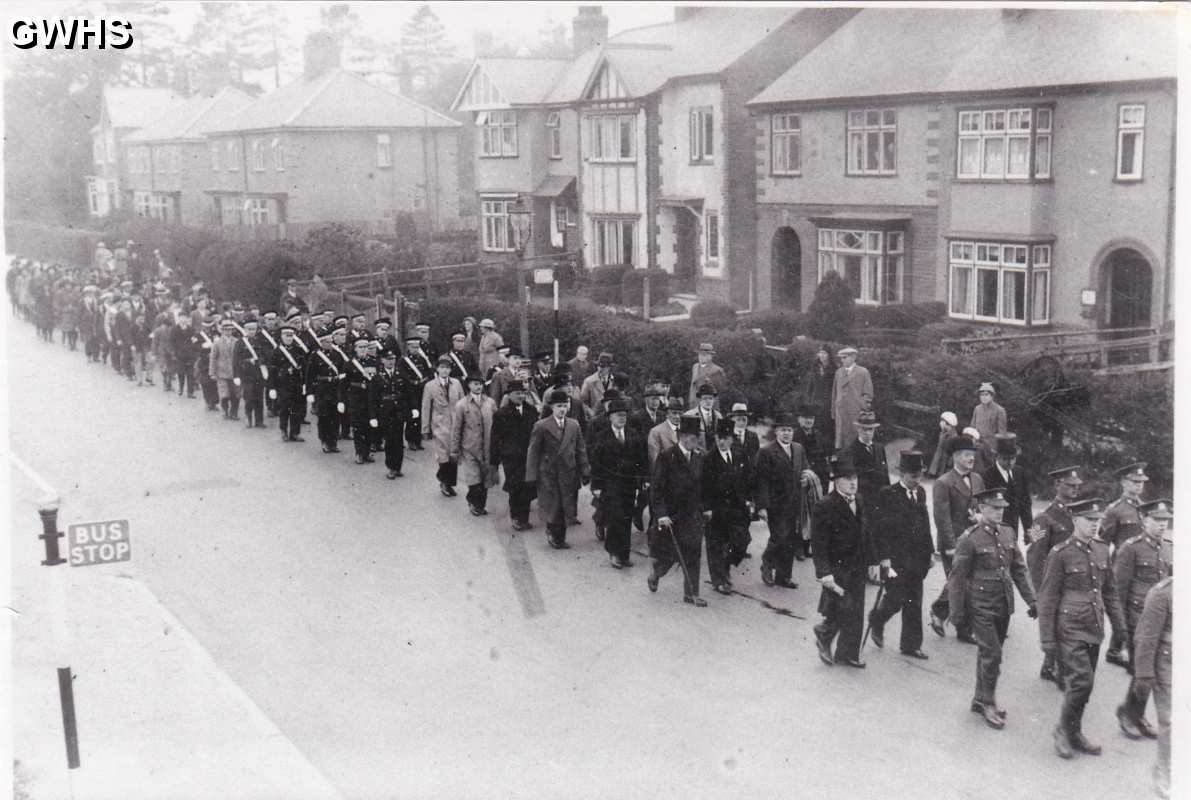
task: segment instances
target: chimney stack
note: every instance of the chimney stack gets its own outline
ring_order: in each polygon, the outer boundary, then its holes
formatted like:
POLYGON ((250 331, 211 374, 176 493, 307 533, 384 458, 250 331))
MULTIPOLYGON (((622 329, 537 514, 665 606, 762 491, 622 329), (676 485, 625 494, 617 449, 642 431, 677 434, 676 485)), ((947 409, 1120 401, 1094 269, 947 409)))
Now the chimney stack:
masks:
POLYGON ((304 65, 303 76, 305 80, 312 80, 327 72, 340 67, 340 43, 333 35, 325 31, 317 31, 308 35, 303 46, 303 57, 304 65))
POLYGON ((581 5, 578 10, 578 15, 572 20, 573 40, 573 54, 577 56, 589 49, 603 44, 607 40, 608 34, 609 20, 602 12, 602 7, 581 5))
POLYGON ((690 19, 698 13, 702 8, 698 6, 688 6, 676 5, 674 8, 674 22, 680 23, 690 19))

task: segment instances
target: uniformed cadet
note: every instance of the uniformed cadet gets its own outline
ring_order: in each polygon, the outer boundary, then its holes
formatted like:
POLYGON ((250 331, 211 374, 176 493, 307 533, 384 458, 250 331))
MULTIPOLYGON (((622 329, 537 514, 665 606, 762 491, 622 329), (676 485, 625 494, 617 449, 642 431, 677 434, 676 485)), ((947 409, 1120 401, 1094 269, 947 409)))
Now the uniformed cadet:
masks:
POLYGON ((437 361, 440 354, 431 341, 431 328, 430 324, 423 321, 417 321, 414 325, 414 331, 420 340, 420 349, 427 359, 427 363, 432 367, 437 361))
POLYGON ((234 382, 240 389, 244 404, 247 427, 264 428, 264 399, 269 370, 267 358, 271 355, 265 348, 264 340, 259 333, 259 325, 256 319, 247 319, 244 323, 244 335, 236 342, 234 354, 234 382))
POLYGON ((347 334, 348 344, 351 348, 353 355, 355 351, 355 342, 368 337, 366 326, 367 316, 363 313, 357 313, 350 316, 349 321, 349 326, 347 334))
POLYGON ((370 452, 368 431, 370 430, 369 423, 368 387, 374 375, 375 369, 364 364, 367 352, 367 340, 357 337, 354 347, 355 352, 345 368, 346 378, 340 382, 339 401, 336 407, 340 414, 348 414, 352 428, 352 435, 355 452, 355 463, 360 464, 375 462, 370 452))
POLYGON ((402 476, 404 449, 402 434, 404 417, 409 404, 403 378, 396 369, 397 355, 396 350, 386 349, 381 354, 382 366, 369 385, 370 428, 381 431, 383 436, 387 479, 393 479, 402 476))
MULTIPOLYGON (((1114 559, 1114 578, 1123 607, 1131 665, 1130 673, 1136 674, 1136 661, 1133 642, 1148 591, 1156 584, 1170 575, 1173 558, 1172 547, 1168 537, 1171 533, 1170 522, 1173 518, 1171 501, 1163 499, 1149 502, 1139 506, 1144 530, 1142 534, 1126 541, 1118 550, 1114 559)), ((1127 692, 1124 703, 1116 709, 1119 726, 1128 738, 1137 739, 1142 737, 1157 738, 1157 732, 1144 717, 1149 692, 1138 687, 1135 679, 1127 692)))
MULTIPOLYGON (((1149 478, 1145 473, 1146 463, 1137 462, 1116 470, 1114 474, 1120 482, 1121 495, 1108 505, 1098 534, 1099 538, 1110 546, 1113 557, 1126 541, 1142 533, 1141 517, 1138 510, 1141 503, 1141 495, 1149 478)), ((1126 644, 1126 631, 1119 629, 1114 624, 1108 649, 1105 655, 1106 662, 1129 669, 1128 653, 1121 653, 1126 644)))
MULTIPOLYGON (((346 375, 346 368, 354 353, 354 348, 349 348, 347 344, 347 317, 341 316, 336 318, 332 332, 332 346, 329 355, 336 364, 342 374, 346 375)), ((346 414, 339 414, 336 410, 336 417, 339 428, 337 439, 342 440, 347 440, 351 438, 350 420, 346 414)))
MULTIPOLYGON (((1035 518, 1033 525, 1026 531, 1026 539, 1029 544, 1026 554, 1027 562, 1033 586, 1040 588, 1047 557, 1054 547, 1069 538, 1075 527, 1067 507, 1078 497, 1083 482, 1079 475, 1079 467, 1071 466, 1051 471, 1047 474, 1053 481, 1055 498, 1042 514, 1035 518)), ((1040 678, 1054 683, 1062 689, 1062 667, 1052 654, 1045 654, 1040 673, 1040 678)))
POLYGON ((539 397, 544 397, 551 387, 552 380, 553 354, 545 350, 534 355, 533 359, 534 365, 530 377, 530 384, 539 397))
POLYGON ((467 349, 467 335, 462 332, 456 332, 452 337, 451 348, 446 355, 451 359, 451 376, 462 382, 470 375, 478 372, 478 367, 474 354, 467 349))
MULTIPOLYGON (((421 396, 424 386, 434 377, 435 371, 434 363, 422 349, 423 339, 417 335, 405 338, 406 353, 399 361, 398 367, 404 377, 407 387, 417 396, 421 396)), ((405 436, 410 450, 423 450, 422 439, 422 426, 416 424, 406 425, 405 436)))
POLYGON ((216 380, 209 375, 209 364, 210 356, 215 340, 215 322, 213 316, 204 318, 199 329, 192 338, 197 354, 195 365, 198 380, 208 411, 215 411, 217 407, 218 397, 216 380))
POLYGON ((1144 692, 1153 691, 1158 721, 1158 757, 1153 770, 1154 788, 1159 797, 1166 798, 1170 795, 1172 658, 1173 648, 1172 623, 1173 593, 1173 577, 1168 577, 1156 584, 1147 595, 1134 637, 1136 652, 1134 659, 1134 686, 1144 692))
POLYGON ((971 703, 971 711, 981 714, 988 726, 998 730, 1004 727, 1007 714, 997 703, 996 692, 1002 656, 1002 648, 1014 608, 1014 584, 1027 605, 1029 616, 1036 617, 1038 613, 1035 596, 1024 561, 1016 545, 1014 532, 1001 521, 1008 504, 1003 488, 980 491, 975 497, 981 519, 956 540, 954 561, 948 580, 950 616, 957 628, 964 622, 969 622, 978 646, 975 694, 971 703))
MULTIPOLYGON (((259 330, 259 335, 262 342, 260 349, 263 363, 267 365, 272 363, 273 354, 279 345, 279 320, 276 310, 267 310, 259 317, 262 321, 259 330)), ((275 401, 266 397, 265 405, 267 417, 273 418, 277 416, 275 401)))
POLYGON ((391 318, 385 317, 379 317, 374 324, 375 338, 378 343, 379 349, 382 353, 387 350, 391 350, 395 354, 399 354, 400 348, 400 344, 392 332, 392 322, 391 318))
MULTIPOLYGON (((374 336, 367 339, 368 346, 366 356, 362 363, 373 370, 374 374, 380 371, 381 367, 380 356, 381 352, 380 343, 374 336)), ((370 427, 368 432, 369 448, 371 453, 383 452, 384 448, 384 433, 380 426, 370 427)))
POLYGON ((303 353, 296 343, 296 330, 289 324, 280 329, 281 340, 278 348, 273 355, 273 362, 269 371, 269 396, 276 401, 283 441, 292 442, 305 441, 300 435, 300 425, 305 406, 303 353))
POLYGON ((340 421, 337 409, 339 382, 344 379, 345 374, 341 368, 341 362, 337 361, 332 345, 333 333, 331 329, 325 328, 319 332, 320 349, 310 356, 306 369, 307 403, 313 407, 318 419, 317 426, 318 437, 324 453, 335 453, 340 452, 337 445, 340 421))
POLYGON ((1055 653, 1063 664, 1065 675, 1065 692, 1059 724, 1053 732, 1056 753, 1063 759, 1071 758, 1074 750, 1093 755, 1101 753, 1101 747, 1087 740, 1082 731, 1082 717, 1093 687, 1095 671, 1104 634, 1104 616, 1107 611, 1114 628, 1124 630, 1123 615, 1110 565, 1108 545, 1095 536, 1098 523, 1103 517, 1103 506, 1097 497, 1069 504, 1068 509, 1074 521, 1074 530, 1071 537, 1053 549, 1047 560, 1039 595, 1039 619, 1041 643, 1044 652, 1055 653))

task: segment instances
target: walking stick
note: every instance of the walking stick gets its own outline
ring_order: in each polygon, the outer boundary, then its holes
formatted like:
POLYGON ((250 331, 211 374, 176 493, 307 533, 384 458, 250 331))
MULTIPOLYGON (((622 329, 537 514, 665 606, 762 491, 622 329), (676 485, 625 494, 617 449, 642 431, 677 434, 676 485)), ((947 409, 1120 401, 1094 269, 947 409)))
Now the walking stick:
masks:
MULTIPOLYGON (((670 533, 677 557, 683 572, 686 583, 686 588, 693 590, 697 590, 697 584, 691 582, 688 570, 676 537, 672 522, 667 528, 670 533)), ((693 597, 696 596, 692 593, 684 591, 684 597, 688 594, 693 597)))
POLYGON ((871 619, 872 614, 880 605, 886 586, 886 581, 882 580, 880 584, 873 608, 867 618, 867 623, 860 647, 860 652, 862 652, 866 644, 870 634, 872 626, 871 619))

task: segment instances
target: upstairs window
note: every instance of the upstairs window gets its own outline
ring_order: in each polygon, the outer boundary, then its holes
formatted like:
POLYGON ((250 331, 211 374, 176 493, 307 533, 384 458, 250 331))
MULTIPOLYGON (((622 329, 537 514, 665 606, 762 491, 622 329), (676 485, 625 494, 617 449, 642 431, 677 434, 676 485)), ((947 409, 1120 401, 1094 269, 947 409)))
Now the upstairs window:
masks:
POLYGON ((1015 180, 1045 179, 1051 177, 1052 109, 1045 107, 1021 107, 960 111, 958 118, 957 174, 958 179, 1015 180))
POLYGON ((594 162, 635 162, 635 115, 598 115, 587 118, 590 130, 589 147, 590 160, 594 162))
POLYGON ((274 166, 275 171, 284 171, 284 152, 281 137, 274 137, 271 142, 271 147, 274 166))
POLYGON ((391 139, 390 134, 384 133, 376 134, 376 166, 383 168, 392 167, 392 156, 391 139))
POLYGON ((476 124, 480 129, 480 145, 482 157, 517 157, 517 121, 515 111, 491 111, 477 114, 476 124))
POLYGON ((226 143, 227 155, 227 167, 228 171, 236 172, 240 170, 241 151, 240 150, 239 140, 235 139, 231 139, 226 143))
POLYGON ((720 257, 720 217, 718 212, 712 211, 707 211, 704 215, 705 230, 706 260, 710 262, 717 262, 720 257))
POLYGON ((210 167, 212 171, 220 171, 220 152, 223 146, 218 142, 211 142, 209 147, 210 157, 210 167))
POLYGON ((896 175, 896 109, 877 110, 847 111, 847 175, 896 175))
POLYGON ((713 110, 709 107, 691 109, 689 116, 689 142, 690 162, 695 163, 712 163, 714 159, 714 127, 713 110))
POLYGON ((776 175, 801 175, 801 135, 800 116, 796 114, 775 114, 772 118, 772 172, 776 175))
POLYGON ((104 140, 102 135, 98 135, 93 136, 93 162, 96 164, 103 164, 106 159, 104 148, 104 140))
POLYGON ((1140 181, 1143 176, 1143 160, 1145 117, 1145 105, 1121 105, 1118 111, 1117 156, 1116 179, 1126 181, 1140 181))
POLYGON ((561 121, 559 112, 550 112, 547 117, 546 122, 548 146, 549 158, 554 159, 559 159, 562 157, 561 150, 561 121))
POLYGON ((263 139, 256 138, 251 141, 250 147, 251 151, 252 169, 258 172, 265 170, 265 143, 263 139))

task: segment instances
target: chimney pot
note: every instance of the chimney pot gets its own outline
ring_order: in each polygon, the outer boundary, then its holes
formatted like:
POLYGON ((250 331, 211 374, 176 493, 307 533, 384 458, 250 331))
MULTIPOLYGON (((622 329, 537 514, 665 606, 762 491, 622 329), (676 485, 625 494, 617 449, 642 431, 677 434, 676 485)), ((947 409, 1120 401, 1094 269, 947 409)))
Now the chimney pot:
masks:
POLYGON ((573 54, 577 56, 589 49, 601 45, 607 40, 609 23, 608 17, 602 14, 602 6, 580 5, 577 16, 573 19, 572 24, 573 54))
POLYGON ((340 42, 331 34, 324 31, 316 31, 307 36, 303 46, 303 58, 304 64, 303 75, 306 80, 312 80, 327 72, 340 67, 340 42))

